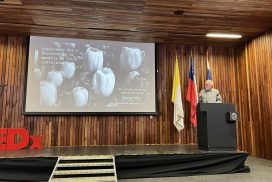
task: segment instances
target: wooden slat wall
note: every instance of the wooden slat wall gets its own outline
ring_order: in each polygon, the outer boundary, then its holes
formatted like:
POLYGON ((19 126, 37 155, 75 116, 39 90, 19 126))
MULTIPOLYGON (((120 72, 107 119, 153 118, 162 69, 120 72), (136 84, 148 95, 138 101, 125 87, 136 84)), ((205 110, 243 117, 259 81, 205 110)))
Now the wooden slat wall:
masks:
MULTIPOLYGON (((1 59, 0 70, 0 83, 6 83, 8 85, 1 98, 1 123, 1 127, 24 127, 30 130, 30 132, 36 135, 40 134, 43 135, 43 146, 66 146, 89 145, 111 145, 134 144, 159 144, 188 143, 196 143, 196 139, 195 130, 188 119, 189 104, 185 101, 185 97, 189 68, 190 64, 189 60, 190 50, 192 50, 195 63, 198 86, 203 85, 205 79, 206 69, 206 47, 186 47, 176 44, 159 44, 158 49, 157 62, 159 71, 157 80, 158 84, 158 94, 160 115, 152 118, 148 116, 71 116, 23 116, 22 111, 24 90, 23 89, 25 77, 26 55, 27 46, 25 37, 13 36, 2 36, 0 44, 1 59), (186 116, 186 129, 179 133, 175 129, 172 123, 173 117, 173 105, 170 100, 171 96, 173 71, 174 62, 176 53, 179 57, 181 77, 182 93, 186 116)), ((229 80, 229 74, 235 71, 233 52, 233 48, 221 48, 209 47, 210 63, 213 70, 213 74, 216 85, 222 92, 224 100, 228 102, 235 102, 235 90, 231 89, 230 85, 236 83, 229 80), (229 68, 229 72, 222 70, 225 66, 229 68)), ((234 84, 231 88, 235 88, 234 84)))
POLYGON ((239 95, 238 106, 241 114, 241 118, 238 127, 241 137, 237 138, 242 150, 248 151, 254 156, 270 159, 272 159, 272 74, 271 76, 272 68, 272 33, 268 33, 255 39, 237 50, 237 56, 236 67, 239 79, 237 81, 240 88, 239 91, 239 95))
POLYGON ((271 42, 272 36, 266 34, 266 36, 256 40, 244 47, 237 49, 226 47, 184 46, 180 44, 158 44, 157 58, 158 70, 157 84, 158 86, 158 98, 160 115, 151 117, 147 116, 26 116, 22 115, 24 90, 27 42, 26 37, 18 36, 0 36, 0 83, 9 84, 0 98, 0 127, 22 127, 28 129, 33 135, 43 135, 42 145, 47 146, 73 146, 104 145, 149 144, 184 144, 197 143, 196 138, 196 131, 190 123, 189 118, 189 105, 185 100, 188 75, 190 63, 189 59, 191 49, 195 63, 195 71, 198 85, 198 89, 202 88, 206 77, 206 51, 208 50, 210 64, 215 87, 219 89, 225 102, 236 103, 237 109, 241 118, 237 125, 238 135, 238 145, 239 149, 248 151, 253 155, 266 158, 272 158, 271 149, 271 115, 271 106, 272 97, 269 93, 271 90, 271 76, 269 72, 271 68, 271 42), (172 124, 173 118, 173 105, 170 100, 172 89, 173 68, 176 54, 178 56, 180 71, 183 103, 185 111, 185 129, 178 133, 172 124), (236 57, 234 51, 238 52, 236 57), (262 50, 260 53, 258 49, 262 50))

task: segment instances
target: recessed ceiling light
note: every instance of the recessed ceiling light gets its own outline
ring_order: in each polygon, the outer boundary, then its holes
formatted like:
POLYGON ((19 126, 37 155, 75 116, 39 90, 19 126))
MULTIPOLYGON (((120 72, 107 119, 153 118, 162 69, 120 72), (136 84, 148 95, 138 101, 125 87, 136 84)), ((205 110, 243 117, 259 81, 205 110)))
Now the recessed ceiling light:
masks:
POLYGON ((174 14, 178 16, 182 15, 184 12, 183 10, 177 10, 173 12, 175 13, 174 14))
POLYGON ((207 37, 218 38, 223 38, 238 39, 242 37, 242 36, 238 34, 231 34, 217 33, 210 33, 206 35, 207 37))

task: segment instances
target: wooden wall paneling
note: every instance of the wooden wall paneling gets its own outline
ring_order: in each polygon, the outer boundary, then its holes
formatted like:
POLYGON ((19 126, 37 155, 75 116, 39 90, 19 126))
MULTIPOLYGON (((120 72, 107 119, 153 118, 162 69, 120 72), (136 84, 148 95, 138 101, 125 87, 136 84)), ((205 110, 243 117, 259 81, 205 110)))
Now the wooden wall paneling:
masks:
POLYGON ((241 118, 238 126, 241 136, 238 140, 242 149, 250 152, 252 155, 268 159, 272 159, 272 151, 271 147, 272 143, 272 121, 271 117, 272 113, 272 99, 271 95, 272 89, 272 78, 271 74, 272 64, 272 56, 271 52, 272 46, 272 33, 266 33, 241 47, 236 51, 237 57, 236 55, 237 62, 236 68, 240 78, 239 83, 239 109, 241 113, 241 118))

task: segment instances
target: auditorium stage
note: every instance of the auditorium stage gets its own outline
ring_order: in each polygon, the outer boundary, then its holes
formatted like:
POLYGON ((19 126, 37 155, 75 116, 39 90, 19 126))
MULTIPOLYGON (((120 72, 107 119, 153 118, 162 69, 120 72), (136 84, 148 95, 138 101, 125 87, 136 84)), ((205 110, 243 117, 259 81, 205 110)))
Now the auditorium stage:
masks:
POLYGON ((155 154, 186 154, 203 153, 203 152, 207 153, 209 151, 198 150, 197 145, 190 144, 192 145, 127 145, 105 146, 84 146, 62 147, 45 147, 41 150, 32 150, 26 149, 18 151, 0 151, 0 157, 54 157, 63 156, 86 155, 132 155, 155 154))
POLYGON ((81 146, 69 147, 46 147, 41 150, 28 150, 28 149, 17 151, 1 151, 0 154, 1 159, 0 166, 1 171, 0 180, 13 178, 16 181, 22 177, 26 178, 27 174, 35 171, 36 175, 32 176, 28 181, 36 180, 47 181, 46 175, 53 181, 66 181, 78 179, 89 181, 97 181, 97 179, 105 179, 105 181, 117 181, 117 179, 123 179, 151 177, 185 176, 192 175, 215 174, 220 174, 242 172, 249 172, 249 168, 243 164, 249 154, 241 151, 210 151, 198 150, 197 145, 125 145, 123 146, 91 146, 85 147, 81 146), (12 169, 21 172, 23 167, 24 172, 18 176, 14 175, 9 175, 12 169), (39 172, 42 177, 44 178, 39 178, 39 172))

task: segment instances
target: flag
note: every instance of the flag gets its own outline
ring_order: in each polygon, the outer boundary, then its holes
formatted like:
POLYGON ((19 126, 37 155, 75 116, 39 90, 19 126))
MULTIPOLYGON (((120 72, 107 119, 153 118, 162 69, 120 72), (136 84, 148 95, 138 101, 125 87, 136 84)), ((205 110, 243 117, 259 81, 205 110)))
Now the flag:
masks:
POLYGON ((208 60, 207 61, 207 80, 212 80, 211 71, 210 66, 208 60))
POLYGON ((186 98, 188 102, 190 102, 191 107, 190 108, 190 119, 192 123, 194 126, 195 128, 197 125, 197 121, 196 108, 198 101, 198 95, 196 83, 196 79, 194 73, 194 65, 192 61, 190 68, 190 70, 188 84, 187 94, 186 98))
POLYGON ((174 104, 174 120, 173 122, 178 131, 181 131, 184 127, 184 114, 182 102, 181 98, 181 94, 180 81, 179 70, 177 58, 176 59, 174 70, 173 84, 172 91, 172 101, 174 104))

